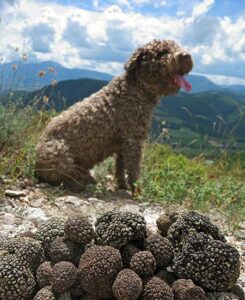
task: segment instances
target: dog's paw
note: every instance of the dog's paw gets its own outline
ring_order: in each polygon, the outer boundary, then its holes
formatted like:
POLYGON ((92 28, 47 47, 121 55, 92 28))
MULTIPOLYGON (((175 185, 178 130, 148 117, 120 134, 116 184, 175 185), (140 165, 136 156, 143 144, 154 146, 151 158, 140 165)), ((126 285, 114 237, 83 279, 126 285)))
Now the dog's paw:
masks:
POLYGON ((135 198, 139 197, 142 193, 141 187, 139 183, 137 183, 133 185, 131 189, 132 193, 132 196, 135 198))

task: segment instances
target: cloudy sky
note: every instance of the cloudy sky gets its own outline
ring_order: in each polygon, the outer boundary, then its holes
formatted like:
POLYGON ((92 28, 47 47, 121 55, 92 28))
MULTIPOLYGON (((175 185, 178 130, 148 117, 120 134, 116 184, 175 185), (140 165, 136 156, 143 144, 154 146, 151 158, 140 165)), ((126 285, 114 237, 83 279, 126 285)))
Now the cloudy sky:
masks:
POLYGON ((92 69, 117 74, 122 72, 124 62, 135 48, 144 44, 154 38, 163 39, 174 39, 190 51, 194 59, 195 64, 194 73, 207 74, 215 81, 222 83, 245 83, 245 0, 114 0, 0 0, 0 15, 1 19, 0 28, 0 57, 4 62, 16 60, 21 52, 27 53, 29 61, 39 61, 52 60, 60 63, 67 67, 74 67, 92 69))

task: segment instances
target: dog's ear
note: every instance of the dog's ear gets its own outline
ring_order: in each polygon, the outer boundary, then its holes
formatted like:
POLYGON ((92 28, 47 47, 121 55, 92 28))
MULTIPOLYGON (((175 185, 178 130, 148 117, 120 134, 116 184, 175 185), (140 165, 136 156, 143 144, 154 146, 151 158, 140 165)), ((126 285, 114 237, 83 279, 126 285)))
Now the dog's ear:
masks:
POLYGON ((145 53, 145 49, 143 48, 138 48, 129 59, 124 66, 125 71, 126 69, 127 77, 130 79, 135 79, 137 76, 137 69, 138 71, 141 64, 145 53))

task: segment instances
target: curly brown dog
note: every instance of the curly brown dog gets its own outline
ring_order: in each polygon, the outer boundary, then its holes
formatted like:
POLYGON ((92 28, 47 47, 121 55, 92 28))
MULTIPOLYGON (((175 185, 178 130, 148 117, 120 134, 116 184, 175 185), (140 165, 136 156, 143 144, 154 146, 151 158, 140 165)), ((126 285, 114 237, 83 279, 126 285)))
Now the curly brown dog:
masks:
POLYGON ((135 183, 139 180, 143 145, 147 138, 151 123, 153 110, 162 96, 167 96, 177 93, 182 86, 186 91, 191 89, 190 84, 184 79, 184 75, 191 71, 193 64, 191 55, 173 41, 167 40, 155 40, 136 50, 125 65, 125 73, 113 80, 106 86, 96 93, 74 105, 51 120, 41 137, 37 146, 37 159, 36 168, 40 180, 56 185, 62 183, 66 186, 74 188, 82 183, 93 183, 94 179, 90 173, 90 169, 96 164, 116 153, 116 166, 115 175, 119 189, 127 187, 125 176, 127 172, 129 186, 134 190, 135 183))

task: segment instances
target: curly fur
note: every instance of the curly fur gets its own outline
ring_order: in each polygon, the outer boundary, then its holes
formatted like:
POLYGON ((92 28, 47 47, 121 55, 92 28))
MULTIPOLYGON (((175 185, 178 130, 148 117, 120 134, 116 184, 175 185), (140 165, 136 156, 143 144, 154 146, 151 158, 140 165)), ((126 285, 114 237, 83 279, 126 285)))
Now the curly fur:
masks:
POLYGON ((115 177, 120 188, 126 188, 125 172, 127 173, 129 186, 133 189, 135 182, 139 179, 143 145, 147 138, 151 123, 153 109, 159 101, 161 96, 165 96, 177 93, 180 88, 173 80, 173 76, 177 74, 183 75, 188 73, 193 67, 191 56, 174 41, 164 40, 155 40, 136 50, 125 65, 126 72, 113 80, 106 86, 96 93, 72 106, 58 116, 53 118, 44 131, 37 145, 37 162, 36 167, 39 178, 44 181, 54 184, 64 183, 67 187, 74 187, 84 183, 90 183, 95 182, 89 171, 93 166, 111 155, 116 154, 116 164, 115 177))

